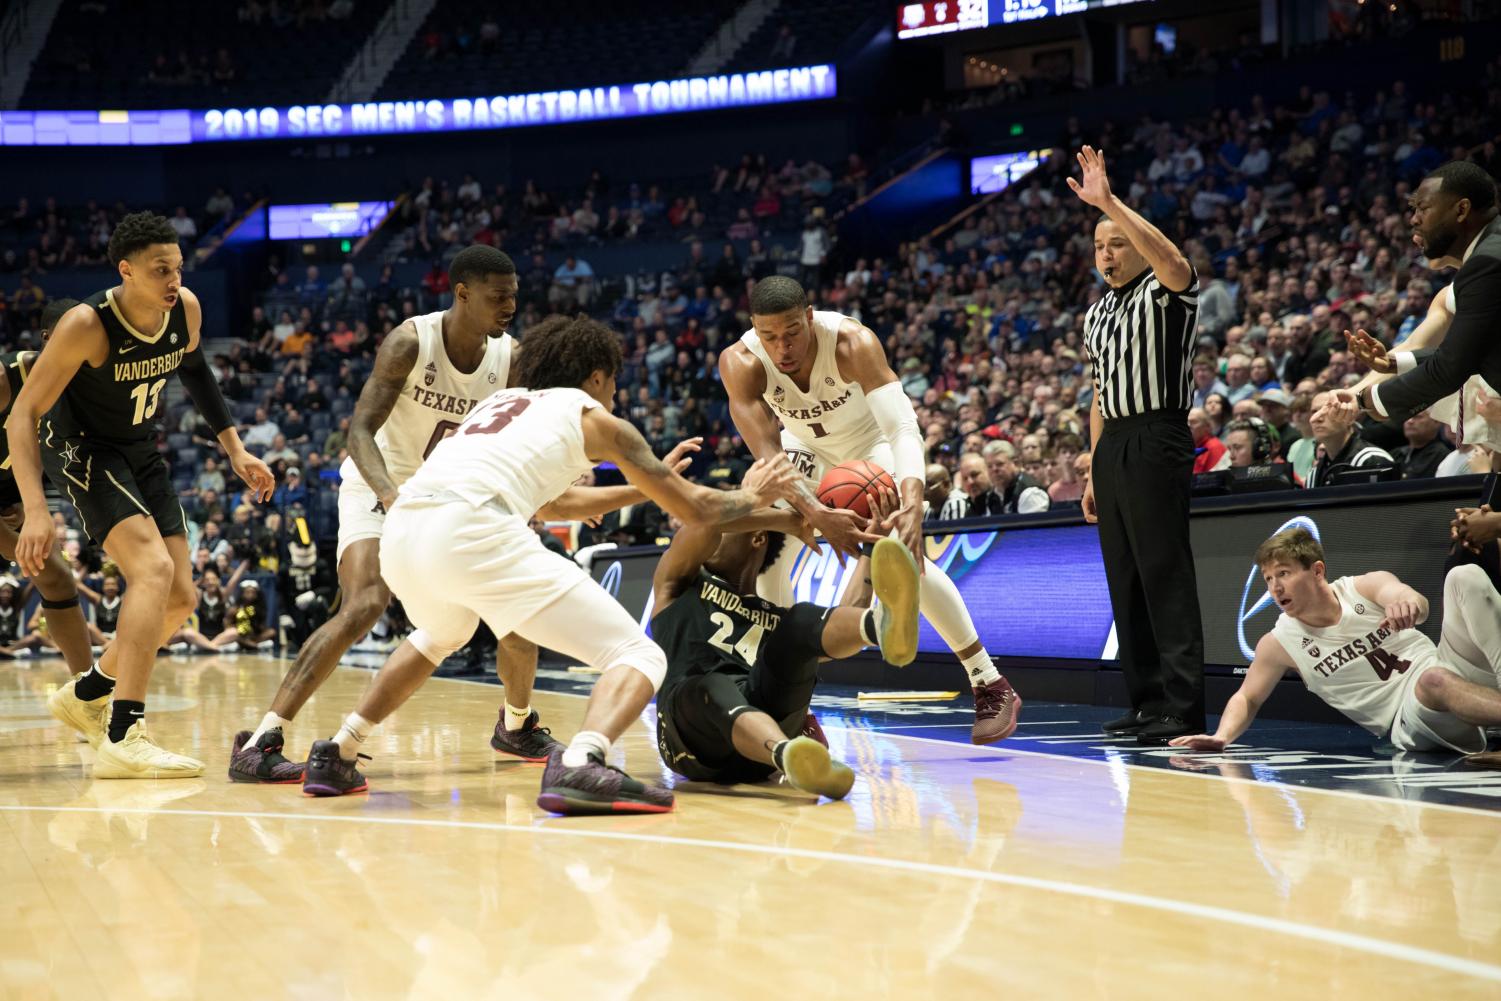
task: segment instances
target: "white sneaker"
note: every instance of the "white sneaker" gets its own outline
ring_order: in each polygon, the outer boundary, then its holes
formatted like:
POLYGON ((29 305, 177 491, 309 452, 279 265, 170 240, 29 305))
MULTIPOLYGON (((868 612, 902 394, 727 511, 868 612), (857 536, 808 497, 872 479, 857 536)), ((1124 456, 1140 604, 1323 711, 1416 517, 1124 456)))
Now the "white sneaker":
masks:
POLYGON ((79 699, 75 693, 77 676, 48 696, 48 710, 53 717, 76 730, 96 750, 104 740, 110 703, 108 694, 91 702, 79 699))
POLYGON ((151 741, 142 722, 136 722, 131 726, 122 740, 116 743, 106 739, 98 747, 93 772, 94 778, 134 778, 159 779, 196 777, 202 774, 205 765, 198 760, 163 749, 151 741))
POLYGON ((905 667, 916 658, 918 643, 918 610, 920 583, 919 569, 909 550, 895 539, 882 539, 873 546, 871 557, 871 572, 879 647, 884 659, 895 667, 905 667))

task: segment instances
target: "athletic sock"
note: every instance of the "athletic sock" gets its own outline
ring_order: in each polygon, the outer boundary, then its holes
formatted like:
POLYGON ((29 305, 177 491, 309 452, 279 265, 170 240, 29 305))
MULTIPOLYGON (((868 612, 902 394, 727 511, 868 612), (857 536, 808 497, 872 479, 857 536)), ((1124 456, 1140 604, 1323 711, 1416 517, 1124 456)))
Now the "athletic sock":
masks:
POLYGON ((286 724, 291 723, 290 719, 281 717, 273 712, 267 712, 244 746, 253 747, 262 736, 269 731, 283 729, 286 724))
POLYGON ((785 769, 783 761, 785 751, 791 741, 784 739, 776 744, 772 749, 773 765, 780 771, 785 773, 785 769))
POLYGON ((92 701, 108 696, 113 692, 116 681, 104 673, 96 661, 88 671, 80 675, 75 685, 75 696, 79 699, 85 701, 92 701))
POLYGON ((608 754, 613 742, 605 735, 595 731, 581 731, 573 737, 563 755, 563 766, 571 768, 583 767, 588 764, 590 754, 596 754, 603 760, 608 754))
POLYGON ((340 756, 343 761, 354 761, 361 750, 363 744, 377 724, 373 723, 356 713, 350 713, 333 739, 339 748, 340 756))
POLYGON ((531 714, 531 706, 519 707, 512 706, 507 700, 504 706, 504 729, 508 732, 513 732, 521 730, 531 714))
POLYGON ((144 718, 145 706, 144 701, 114 699, 112 705, 107 737, 112 744, 122 741, 130 727, 144 718))
POLYGON ((995 682, 1001 677, 989 654, 983 649, 975 654, 961 661, 968 674, 973 686, 978 687, 995 682))
POLYGON ((867 609, 860 621, 860 632, 862 637, 869 646, 879 646, 878 606, 873 605, 871 608, 867 609))

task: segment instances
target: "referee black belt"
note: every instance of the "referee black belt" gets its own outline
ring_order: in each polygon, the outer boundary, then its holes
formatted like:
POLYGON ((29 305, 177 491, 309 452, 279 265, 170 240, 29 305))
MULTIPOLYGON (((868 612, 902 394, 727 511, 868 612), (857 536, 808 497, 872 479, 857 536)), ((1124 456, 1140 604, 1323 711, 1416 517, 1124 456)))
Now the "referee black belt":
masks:
POLYGON ((1104 419, 1104 430, 1124 430, 1149 424, 1170 422, 1186 424, 1188 413, 1187 409, 1161 409, 1133 415, 1104 419))

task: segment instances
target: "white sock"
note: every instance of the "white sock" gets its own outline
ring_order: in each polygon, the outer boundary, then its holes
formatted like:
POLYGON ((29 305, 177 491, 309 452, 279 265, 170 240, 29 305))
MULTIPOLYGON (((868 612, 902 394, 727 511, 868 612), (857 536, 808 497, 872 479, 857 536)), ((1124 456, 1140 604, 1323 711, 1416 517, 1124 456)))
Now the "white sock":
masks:
POLYGON ((988 653, 982 649, 968 658, 963 659, 962 663, 971 681, 972 685, 976 687, 991 683, 1000 679, 1000 675, 988 653))
POLYGON ((507 701, 504 706, 505 713, 504 718, 504 729, 509 732, 520 731, 532 712, 530 706, 522 707, 514 707, 507 701))
POLYGON ((350 713, 333 739, 339 747, 341 760, 354 761, 363 744, 377 724, 373 723, 356 713, 350 713))
POLYGON ((291 720, 280 716, 273 712, 267 712, 260 723, 245 744, 246 747, 254 746, 259 739, 268 731, 274 729, 281 729, 291 722, 291 720))
POLYGON ((581 731, 573 737, 563 755, 563 765, 572 768, 587 765, 590 754, 596 754, 603 758, 607 756, 613 742, 603 734, 595 731, 581 731))

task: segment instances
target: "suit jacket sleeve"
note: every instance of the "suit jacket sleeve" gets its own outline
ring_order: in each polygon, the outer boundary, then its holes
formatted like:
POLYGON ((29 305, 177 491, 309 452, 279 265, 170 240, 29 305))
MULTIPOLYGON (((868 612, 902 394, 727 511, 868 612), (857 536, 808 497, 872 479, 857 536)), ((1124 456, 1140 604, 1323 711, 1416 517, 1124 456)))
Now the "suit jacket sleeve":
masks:
POLYGON ((1425 409, 1438 400, 1459 391, 1470 376, 1480 373, 1489 356, 1501 349, 1501 258, 1476 256, 1462 268, 1455 281, 1456 311, 1447 335, 1439 348, 1425 358, 1419 353, 1420 363, 1416 368, 1379 386, 1376 399, 1389 417, 1403 420, 1425 409))

